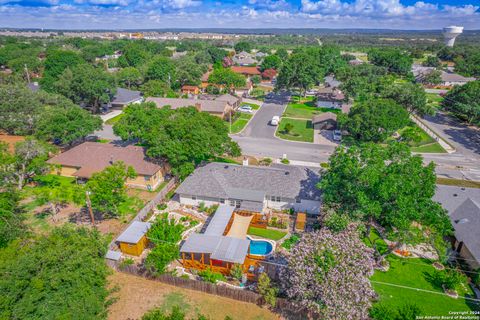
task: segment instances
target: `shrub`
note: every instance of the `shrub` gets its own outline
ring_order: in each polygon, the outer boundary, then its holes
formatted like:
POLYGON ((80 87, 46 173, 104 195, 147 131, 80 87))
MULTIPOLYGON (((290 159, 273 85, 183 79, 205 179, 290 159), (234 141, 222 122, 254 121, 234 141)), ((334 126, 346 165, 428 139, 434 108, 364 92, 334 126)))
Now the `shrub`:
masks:
POLYGON ((432 280, 434 284, 440 287, 444 286, 443 287, 448 290, 454 290, 463 283, 466 279, 465 275, 463 275, 460 271, 452 269, 446 269, 444 270, 435 270, 432 276, 432 280))
POLYGON ((119 266, 121 268, 119 269, 124 269, 126 267, 134 264, 134 260, 131 258, 127 258, 123 260, 122 260, 119 266))
POLYGON ((272 159, 270 158, 265 158, 259 161, 259 163, 260 165, 265 166, 270 166, 272 163, 272 159))
POLYGON ((268 222, 268 226, 271 227, 283 229, 286 229, 288 226, 288 222, 287 222, 282 219, 277 218, 279 217, 272 217, 268 222))
POLYGON ((271 281, 267 274, 266 273, 262 273, 259 277, 258 282, 258 290, 261 296, 265 299, 266 303, 272 306, 274 308, 276 304, 276 300, 278 292, 278 288, 272 286, 271 281))
POLYGON ((158 204, 157 207, 158 210, 161 211, 165 210, 167 208, 167 204, 165 203, 160 203, 162 204, 158 204))
POLYGON ((297 243, 299 242, 300 238, 299 236, 294 234, 283 242, 281 246, 286 249, 289 250, 297 243))
POLYGON ((347 216, 343 214, 340 214, 335 212, 330 214, 324 219, 324 225, 333 232, 337 233, 342 231, 345 230, 349 223, 349 220, 347 216))
POLYGON ((230 272, 230 275, 234 278, 240 281, 242 280, 243 273, 243 269, 242 269, 241 265, 237 264, 235 264, 232 268, 230 272))
POLYGON ((220 273, 212 271, 210 268, 208 268, 204 270, 198 272, 198 274, 204 281, 212 283, 216 283, 218 281, 225 281, 225 277, 220 273))
POLYGON ((166 268, 170 262, 177 258, 179 254, 179 249, 178 245, 169 243, 159 243, 155 245, 155 246, 148 255, 145 261, 145 266, 152 271, 158 274, 162 274, 166 272, 166 268))
POLYGON ((282 159, 281 158, 281 163, 285 164, 289 164, 291 162, 286 158, 282 159))

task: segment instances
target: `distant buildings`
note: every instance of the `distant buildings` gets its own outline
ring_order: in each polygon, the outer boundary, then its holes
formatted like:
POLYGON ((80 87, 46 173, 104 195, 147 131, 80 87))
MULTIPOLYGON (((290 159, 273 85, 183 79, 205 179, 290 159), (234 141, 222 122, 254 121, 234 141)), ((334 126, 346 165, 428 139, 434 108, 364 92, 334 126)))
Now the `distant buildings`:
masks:
POLYGON ((248 66, 257 64, 258 62, 254 57, 254 56, 244 51, 234 55, 232 58, 232 60, 235 65, 244 66, 248 66))
MULTIPOLYGON (((444 87, 451 87, 455 85, 463 85, 471 81, 475 81, 476 79, 472 77, 465 77, 450 71, 439 70, 440 72, 440 78, 441 82, 436 85, 444 87)), ((426 67, 419 65, 412 65, 412 72, 417 82, 424 83, 427 76, 429 75, 437 69, 433 67, 426 67)))

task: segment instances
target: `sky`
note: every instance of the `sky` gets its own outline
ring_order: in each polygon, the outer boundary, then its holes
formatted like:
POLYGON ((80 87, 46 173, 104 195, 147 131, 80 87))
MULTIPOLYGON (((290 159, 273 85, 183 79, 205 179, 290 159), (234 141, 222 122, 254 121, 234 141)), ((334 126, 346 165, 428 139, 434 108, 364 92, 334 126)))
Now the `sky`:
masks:
POLYGON ((28 0, 0 0, 0 27, 63 29, 137 29, 170 28, 327 28, 335 29, 342 28, 403 29, 439 29, 448 25, 460 25, 468 29, 480 29, 480 0, 292 0, 243 0, 239 1, 229 0, 224 1, 208 0, 28 0))

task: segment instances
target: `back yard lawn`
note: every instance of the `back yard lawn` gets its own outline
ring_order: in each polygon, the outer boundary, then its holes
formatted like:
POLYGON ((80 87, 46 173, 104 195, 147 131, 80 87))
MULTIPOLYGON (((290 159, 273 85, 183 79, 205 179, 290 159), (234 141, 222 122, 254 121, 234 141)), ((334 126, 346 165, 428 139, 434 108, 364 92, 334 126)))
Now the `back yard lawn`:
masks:
POLYGON ((249 227, 247 234, 260 237, 277 241, 284 237, 287 233, 282 231, 271 229, 266 229, 253 227, 249 227))
POLYGON ((464 283, 462 292, 458 292, 460 297, 457 299, 452 298, 443 294, 443 289, 436 286, 429 279, 435 269, 428 260, 416 258, 402 258, 390 254, 387 258, 390 263, 390 268, 387 272, 375 271, 374 275, 370 279, 374 289, 379 296, 379 302, 387 306, 395 308, 401 307, 408 303, 415 303, 421 310, 421 314, 431 316, 447 316, 452 311, 467 311, 471 310, 466 300, 461 298, 473 294, 468 284, 464 283), (397 287, 399 286, 409 287, 429 291, 427 292, 409 288, 397 287))
POLYGON ((238 133, 243 130, 246 125, 253 115, 251 114, 240 112, 239 111, 240 115, 234 121, 232 124, 231 128, 231 132, 233 134, 238 133))
POLYGON ((311 101, 300 102, 298 103, 289 103, 283 114, 283 117, 298 118, 311 120, 313 116, 318 115, 325 112, 331 112, 338 113, 341 111, 337 109, 328 108, 316 107, 315 102, 311 101))
POLYGON ((109 125, 113 125, 119 121, 123 116, 125 114, 121 113, 114 117, 107 120, 105 123, 109 125))
POLYGON ((313 128, 311 120, 305 120, 286 118, 282 118, 276 133, 277 136, 283 139, 296 141, 313 142, 313 128), (288 132, 284 129, 289 123, 293 128, 288 132))

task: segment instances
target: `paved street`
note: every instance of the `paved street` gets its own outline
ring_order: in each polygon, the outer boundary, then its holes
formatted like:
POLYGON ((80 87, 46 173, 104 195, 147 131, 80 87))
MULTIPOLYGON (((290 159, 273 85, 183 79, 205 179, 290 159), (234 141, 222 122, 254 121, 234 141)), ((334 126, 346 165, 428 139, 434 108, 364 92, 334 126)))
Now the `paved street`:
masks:
POLYGON ((308 143, 286 141, 275 137, 275 133, 276 127, 269 124, 272 117, 276 115, 281 116, 285 108, 287 101, 287 95, 282 95, 266 101, 256 113, 245 129, 238 135, 233 135, 232 138, 239 143, 244 154, 261 157, 281 158, 285 153, 288 159, 295 160, 319 163, 328 161, 329 156, 333 153, 335 147, 328 145, 316 145, 308 143))
MULTIPOLYGON (((261 157, 281 158, 285 153, 288 159, 318 163, 327 162, 330 155, 334 152, 335 146, 330 145, 305 143, 282 140, 274 136, 276 127, 270 126, 269 122, 273 116, 282 114, 287 102, 283 97, 275 100, 270 100, 264 103, 241 134, 231 136, 240 145, 244 154, 261 157)), ((480 180, 480 132, 460 124, 455 120, 443 114, 439 114, 434 117, 427 117, 423 120, 439 135, 453 145, 458 150, 451 154, 422 154, 426 163, 435 162, 437 175, 458 179, 480 180)))

